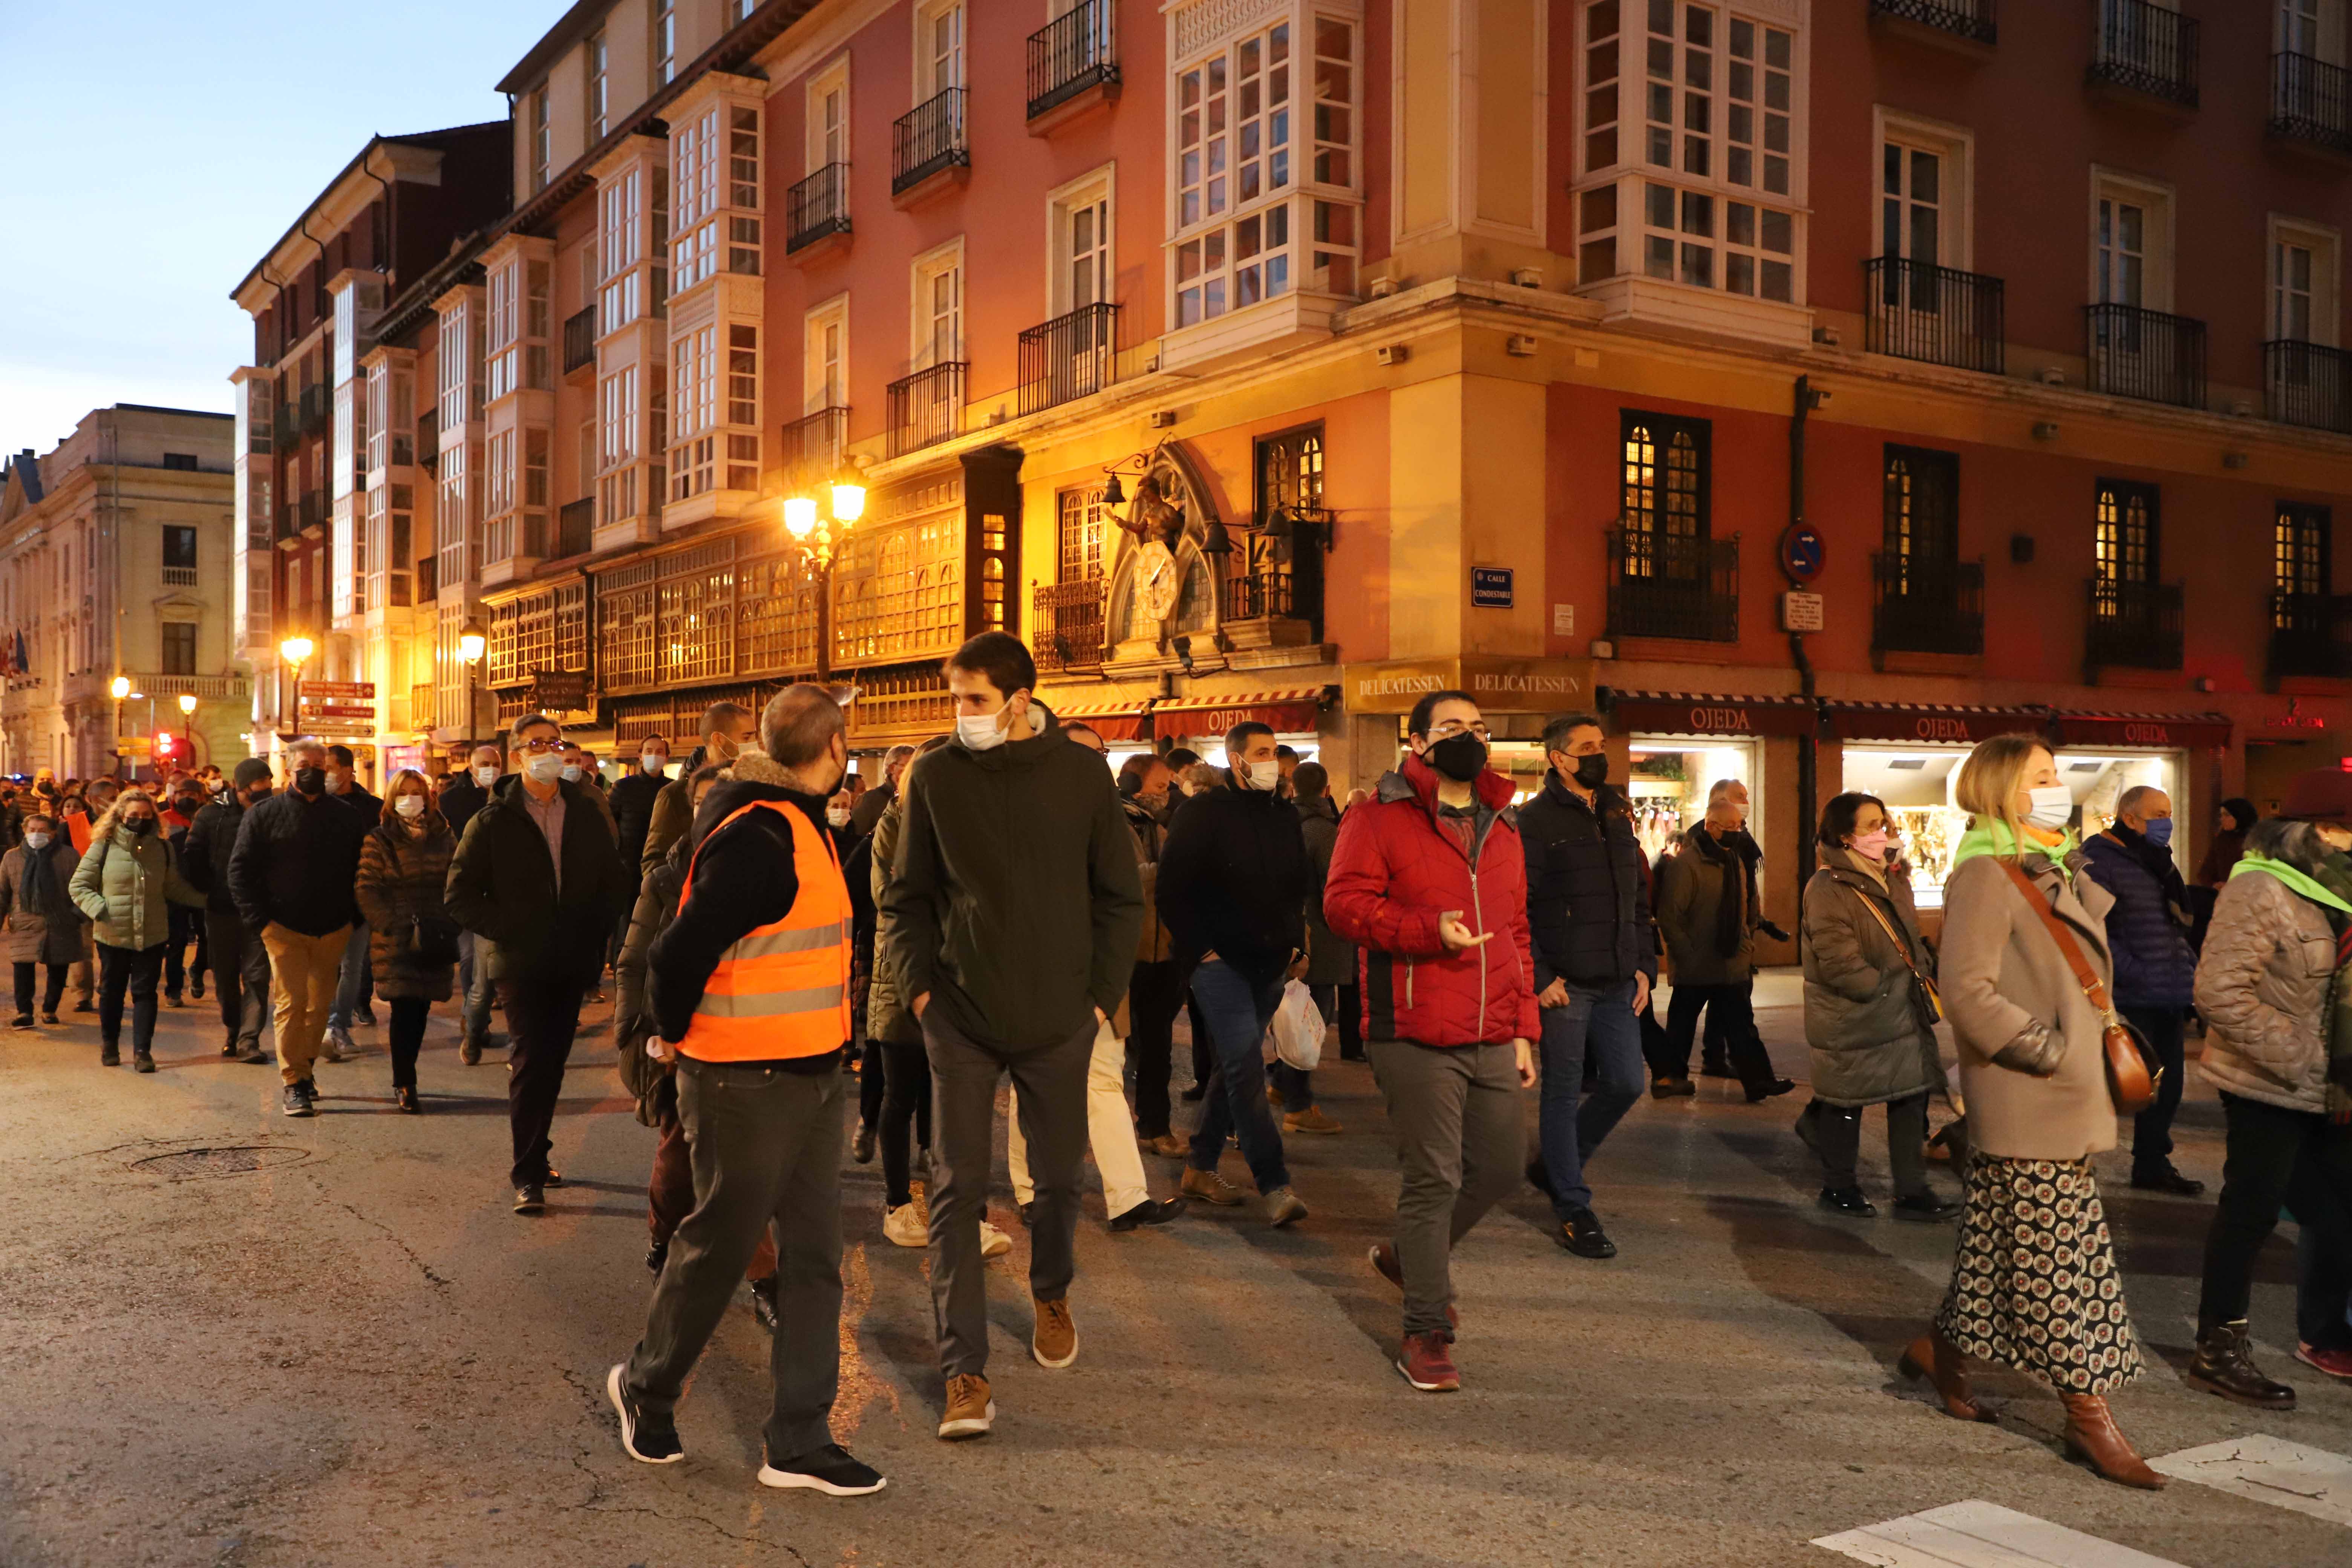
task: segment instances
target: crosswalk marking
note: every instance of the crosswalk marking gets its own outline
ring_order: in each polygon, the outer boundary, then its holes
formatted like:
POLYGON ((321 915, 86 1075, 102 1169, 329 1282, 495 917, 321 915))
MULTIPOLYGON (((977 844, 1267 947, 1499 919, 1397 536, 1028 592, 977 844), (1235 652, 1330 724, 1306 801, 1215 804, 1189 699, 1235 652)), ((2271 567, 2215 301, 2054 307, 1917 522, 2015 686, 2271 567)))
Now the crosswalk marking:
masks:
POLYGON ((1983 1500, 1970 1500, 1813 1541, 1812 1544, 1881 1568, 2182 1568, 2181 1564, 2129 1549, 1983 1500))
POLYGON ((2352 1459, 2264 1435, 2257 1435, 2188 1449, 2151 1461, 2151 1468, 2166 1475, 2342 1525, 2352 1526, 2352 1459))

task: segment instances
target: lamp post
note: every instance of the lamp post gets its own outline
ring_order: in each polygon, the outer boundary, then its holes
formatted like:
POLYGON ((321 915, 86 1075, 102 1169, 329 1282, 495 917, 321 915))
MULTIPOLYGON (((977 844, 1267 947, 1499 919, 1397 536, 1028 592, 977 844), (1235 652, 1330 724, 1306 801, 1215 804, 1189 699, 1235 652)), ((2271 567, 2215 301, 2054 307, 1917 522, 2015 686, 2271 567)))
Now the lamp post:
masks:
POLYGON ((177 705, 183 715, 183 729, 190 740, 192 758, 194 754, 193 737, 193 716, 198 705, 198 700, 193 692, 183 692, 176 699, 177 705))
POLYGON ((470 618, 461 629, 457 641, 458 652, 467 668, 467 709, 465 729, 469 752, 475 741, 475 730, 478 715, 476 676, 478 666, 487 650, 487 634, 478 618, 470 618))
POLYGON ((824 487, 828 509, 821 514, 818 500, 812 494, 789 495, 783 502, 783 524, 789 538, 797 545, 819 588, 818 668, 830 670, 830 578, 838 547, 863 514, 866 499, 866 488, 848 473, 839 473, 824 487))
POLYGON ((111 681, 109 689, 115 706, 115 752, 117 759, 117 777, 127 778, 126 767, 127 763, 122 742, 123 704, 131 692, 131 683, 128 677, 118 674, 111 681))
POLYGON ((299 724, 299 687, 302 667, 315 653, 315 644, 307 637, 294 636, 281 641, 279 651, 283 660, 293 668, 292 689, 293 700, 290 706, 289 721, 299 724))

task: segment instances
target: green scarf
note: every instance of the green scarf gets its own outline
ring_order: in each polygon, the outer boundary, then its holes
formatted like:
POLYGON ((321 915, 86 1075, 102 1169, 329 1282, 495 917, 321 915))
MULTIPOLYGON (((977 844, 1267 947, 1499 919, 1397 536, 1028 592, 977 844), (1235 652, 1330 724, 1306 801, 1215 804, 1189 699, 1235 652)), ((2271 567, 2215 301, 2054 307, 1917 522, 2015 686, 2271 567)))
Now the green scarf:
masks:
POLYGON ((2074 828, 2067 828, 2057 844, 2046 846, 2030 841, 2022 842, 2008 824, 1997 818, 1975 819, 1954 850, 1952 864, 1955 869, 1966 860, 1986 855, 2022 858, 2037 856, 2046 858, 2065 881, 2072 882, 2074 873, 2068 862, 2077 847, 2074 828))
POLYGON ((2231 872, 2231 880, 2243 874, 2265 874, 2281 881, 2292 891, 2320 907, 2327 918, 2337 944, 2337 966, 2331 981, 2326 1029, 2331 1104, 2340 1095, 2352 1091, 2352 984, 2347 984, 2347 957, 2352 957, 2352 858, 2332 848, 2325 850, 2312 874, 2266 857, 2248 855, 2231 872))
POLYGON ((2352 919, 2352 860, 2330 849, 2322 862, 2317 879, 2284 862, 2252 854, 2243 856, 2231 872, 2231 879, 2251 873, 2273 876, 2300 896, 2328 910, 2332 926, 2352 919))

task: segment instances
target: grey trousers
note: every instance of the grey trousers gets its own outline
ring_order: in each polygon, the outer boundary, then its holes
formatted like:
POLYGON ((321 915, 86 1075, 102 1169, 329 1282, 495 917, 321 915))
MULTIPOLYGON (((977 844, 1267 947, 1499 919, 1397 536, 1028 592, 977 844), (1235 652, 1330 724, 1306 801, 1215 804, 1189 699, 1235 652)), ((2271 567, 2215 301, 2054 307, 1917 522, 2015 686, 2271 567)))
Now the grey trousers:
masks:
POLYGON ((1393 1239, 1404 1279, 1403 1332, 1449 1331, 1445 1311, 1452 1300, 1450 1250, 1496 1203, 1510 1194, 1524 1175, 1525 1119, 1513 1047, 1507 1042, 1441 1049, 1397 1040, 1369 1040, 1364 1043, 1386 1105, 1403 1176, 1393 1239))
MULTIPOLYGON (((1924 1093, 1887 1102, 1885 1106, 1890 1168, 1894 1190, 1898 1198, 1928 1193, 1924 1151, 1927 1121, 1927 1095, 1924 1093)), ((1825 1188, 1834 1190, 1857 1188, 1856 1168, 1860 1147, 1863 1108, 1832 1106, 1816 1100, 1808 1104, 1803 1115, 1813 1121, 1817 1152, 1823 1166, 1825 1188)))
POLYGON ((772 1462, 797 1458, 833 1441, 828 1420, 837 1392, 842 1297, 839 1179, 843 1141, 843 1075, 729 1067, 681 1058, 677 1070, 678 1111, 690 1152, 696 1205, 677 1230, 625 1379, 627 1390, 649 1415, 671 1415, 689 1373, 742 1279, 763 1229, 773 1220, 777 1240, 777 1324, 770 1350, 774 1399, 762 1436, 772 1462))
POLYGON ((1087 1074, 1097 1031, 1094 1017, 1065 1041, 1004 1051, 969 1039, 949 1021, 943 1009, 931 1005, 921 1021, 934 1092, 929 1244, 936 1333, 943 1376, 984 1375, 987 1361, 986 1291, 980 1236, 992 1164, 995 1085, 1008 1072, 1017 1091, 1018 1110, 1034 1194, 1031 1216, 1030 1293, 1038 1300, 1065 1299, 1075 1273, 1074 1249, 1084 1156, 1088 1144, 1087 1074))

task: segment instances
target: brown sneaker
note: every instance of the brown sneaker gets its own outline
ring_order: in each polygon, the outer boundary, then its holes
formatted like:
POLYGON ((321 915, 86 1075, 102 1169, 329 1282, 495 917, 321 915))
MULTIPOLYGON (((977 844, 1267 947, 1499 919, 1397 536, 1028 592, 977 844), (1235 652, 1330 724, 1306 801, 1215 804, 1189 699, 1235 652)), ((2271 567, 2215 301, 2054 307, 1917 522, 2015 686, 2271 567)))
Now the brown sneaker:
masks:
POLYGON ((1190 1141, 1170 1132, 1159 1135, 1143 1142, 1141 1146, 1145 1152, 1169 1158, 1185 1158, 1190 1152, 1190 1141))
POLYGON ((1404 1335, 1395 1366, 1413 1388, 1425 1392, 1457 1392, 1461 1385, 1459 1373, 1450 1358, 1450 1333, 1435 1331, 1404 1335))
POLYGON ((1078 1352, 1078 1336, 1066 1299, 1033 1299, 1035 1314, 1032 1350, 1034 1358, 1042 1367, 1057 1370, 1073 1364, 1078 1352))
POLYGON ((947 1403, 937 1435, 944 1440, 963 1440, 989 1435, 996 1411, 986 1378, 975 1375, 957 1375, 947 1379, 947 1403))
POLYGON ((1188 1166, 1181 1179, 1180 1190, 1184 1195, 1222 1206, 1237 1206, 1244 1201, 1244 1194, 1226 1182, 1214 1171, 1202 1171, 1188 1166))
POLYGON ((1304 1110, 1286 1114, 1283 1120, 1283 1130, 1286 1132, 1318 1134, 1337 1134, 1343 1131, 1342 1125, 1328 1117, 1319 1107, 1311 1107, 1304 1110))

